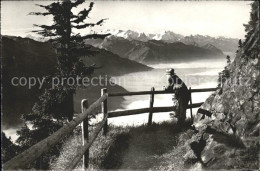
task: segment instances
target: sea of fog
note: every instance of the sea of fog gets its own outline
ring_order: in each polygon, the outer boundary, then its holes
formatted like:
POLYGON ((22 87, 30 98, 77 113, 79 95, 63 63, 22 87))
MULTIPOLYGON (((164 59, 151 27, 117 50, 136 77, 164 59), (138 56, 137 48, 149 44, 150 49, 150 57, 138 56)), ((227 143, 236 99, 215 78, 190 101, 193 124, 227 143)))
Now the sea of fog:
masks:
MULTIPOLYGON (((215 88, 217 85, 218 73, 223 70, 223 69, 226 64, 225 60, 217 61, 202 61, 187 63, 173 63, 167 64, 149 65, 155 69, 150 71, 140 72, 128 74, 122 76, 114 77, 115 82, 123 87, 128 91, 149 91, 153 86, 157 90, 163 90, 163 86, 167 86, 166 70, 170 68, 174 68, 176 73, 185 83, 188 87, 195 88, 215 88)), ((148 122, 148 113, 136 115, 113 118, 109 119, 109 124, 124 126, 132 126, 141 125, 148 122)), ((140 95, 136 96, 124 96, 123 108, 117 110, 145 108, 149 107, 150 99, 150 95, 140 95)), ((155 95, 154 104, 155 107, 164 106, 169 106, 173 105, 172 99, 172 95, 162 94, 164 95, 155 95)), ((172 119, 169 114, 170 112, 165 113, 153 113, 153 121, 158 123, 165 121, 171 121, 172 119)), ((192 93, 192 99, 193 103, 205 102, 206 98, 213 92, 206 92, 204 93, 192 93)), ((190 117, 190 110, 187 110, 187 117, 190 117)), ((197 113, 197 109, 193 109, 193 114, 197 113)), ((112 98, 108 100, 113 100, 112 98)))
MULTIPOLYGON (((149 91, 153 86, 157 90, 163 90, 163 86, 167 86, 166 70, 170 68, 174 68, 176 73, 185 83, 188 87, 195 88, 212 88, 217 86, 218 73, 223 70, 224 66, 226 65, 226 61, 224 59, 220 61, 203 61, 187 63, 178 63, 151 65, 154 69, 149 71, 132 73, 112 78, 119 85, 123 87, 128 91, 149 91)), ((128 116, 113 118, 108 119, 108 123, 113 125, 122 126, 135 126, 144 124, 148 122, 148 113, 143 114, 128 116)), ((134 109, 149 107, 150 99, 150 95, 139 95, 137 96, 124 96, 124 100, 121 105, 117 110, 134 109)), ((164 106, 169 106, 173 105, 172 100, 172 95, 155 95, 154 104, 155 107, 164 106)), ((169 114, 170 112, 165 113, 153 113, 153 121, 158 123, 164 121, 173 121, 169 114)), ((203 93, 192 93, 192 99, 193 103, 204 102, 207 97, 212 93, 210 92, 203 93)), ((8 137, 10 136, 14 142, 17 138, 16 132, 17 128, 11 128, 4 131, 8 137)), ((190 110, 187 110, 187 117, 191 116, 190 115, 190 110)), ((194 115, 198 109, 193 109, 193 113, 194 115)), ((103 119, 101 115, 96 121, 103 119)), ((113 101, 114 96, 108 99, 113 101)))

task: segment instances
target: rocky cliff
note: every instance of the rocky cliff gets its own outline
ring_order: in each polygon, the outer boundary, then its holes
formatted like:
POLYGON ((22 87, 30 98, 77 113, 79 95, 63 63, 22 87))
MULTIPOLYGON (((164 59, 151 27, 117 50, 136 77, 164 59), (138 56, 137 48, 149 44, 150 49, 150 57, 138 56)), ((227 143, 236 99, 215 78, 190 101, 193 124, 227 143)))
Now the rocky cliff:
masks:
POLYGON ((219 169, 259 169, 259 132, 260 124, 259 120, 260 108, 260 66, 259 41, 259 11, 258 2, 254 2, 252 5, 251 19, 248 25, 245 25, 247 33, 245 42, 242 43, 233 62, 226 68, 229 73, 219 90, 212 94, 200 108, 209 112, 198 112, 194 120, 195 133, 192 137, 190 141, 186 143, 188 149, 185 158, 186 162, 189 162, 191 158, 201 158, 201 161, 192 166, 196 168, 219 169))

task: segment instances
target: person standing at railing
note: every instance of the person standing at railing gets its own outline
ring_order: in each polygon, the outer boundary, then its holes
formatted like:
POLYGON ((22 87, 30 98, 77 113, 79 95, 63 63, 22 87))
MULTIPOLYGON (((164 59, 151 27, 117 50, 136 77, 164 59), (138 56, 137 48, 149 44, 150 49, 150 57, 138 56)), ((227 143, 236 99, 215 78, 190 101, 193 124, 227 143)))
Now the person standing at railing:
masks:
POLYGON ((170 69, 166 71, 166 75, 168 76, 168 85, 165 89, 165 91, 174 92, 175 94, 173 98, 173 102, 175 99, 175 97, 178 101, 178 105, 176 107, 176 116, 178 120, 178 122, 177 123, 181 125, 185 122, 186 116, 186 110, 188 106, 188 104, 190 100, 191 94, 184 82, 175 74, 174 69, 170 69))

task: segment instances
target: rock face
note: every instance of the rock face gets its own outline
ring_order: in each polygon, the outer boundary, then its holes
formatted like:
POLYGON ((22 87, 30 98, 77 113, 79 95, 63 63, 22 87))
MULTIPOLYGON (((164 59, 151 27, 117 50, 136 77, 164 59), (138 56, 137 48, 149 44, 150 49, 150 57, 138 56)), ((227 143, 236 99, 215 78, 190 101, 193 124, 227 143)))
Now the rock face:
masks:
MULTIPOLYGON (((190 144, 196 142, 198 143, 202 135, 204 140, 206 140, 206 145, 201 154, 202 162, 200 166, 209 169, 259 169, 259 158, 258 160, 259 145, 258 141, 260 124, 259 120, 260 108, 260 57, 258 43, 259 45, 259 16, 258 12, 259 8, 256 1, 252 5, 251 20, 247 26, 247 33, 245 42, 242 45, 237 52, 235 60, 227 68, 230 74, 230 75, 221 86, 221 88, 211 95, 201 107, 201 108, 211 112, 211 116, 203 116, 199 113, 195 116, 194 123, 195 129, 198 131, 187 144, 190 144)), ((194 157, 194 151, 190 150, 185 156, 186 160, 194 157)))

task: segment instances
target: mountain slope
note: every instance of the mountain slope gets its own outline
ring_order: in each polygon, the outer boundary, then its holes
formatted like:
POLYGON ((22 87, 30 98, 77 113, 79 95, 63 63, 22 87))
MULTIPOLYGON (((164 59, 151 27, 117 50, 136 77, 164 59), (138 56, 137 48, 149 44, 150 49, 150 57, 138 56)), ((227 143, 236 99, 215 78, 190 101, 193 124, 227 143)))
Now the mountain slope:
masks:
POLYGON ((229 38, 221 37, 216 37, 218 38, 208 36, 196 35, 189 35, 191 36, 186 36, 180 41, 186 44, 192 44, 196 43, 199 46, 203 46, 207 44, 211 44, 219 49, 220 49, 224 52, 234 52, 237 50, 238 46, 238 39, 229 38))
POLYGON ((134 40, 128 40, 121 37, 110 36, 101 43, 100 47, 126 58, 140 62, 148 64, 160 63, 177 62, 185 62, 193 60, 206 59, 213 59, 225 56, 218 48, 199 47, 192 45, 187 45, 181 42, 167 43, 162 41, 152 40, 145 42, 134 40))
POLYGON ((122 58, 119 56, 113 53, 103 49, 94 48, 92 49, 100 52, 94 56, 91 56, 87 58, 83 58, 83 61, 87 64, 95 63, 96 65, 101 67, 101 69, 97 69, 95 73, 95 75, 105 75, 116 76, 126 74, 133 72, 146 71, 151 70, 152 68, 137 62, 128 59, 122 58))
POLYGON ((2 110, 3 114, 2 117, 3 120, 2 125, 5 129, 5 126, 16 126, 21 123, 20 116, 26 112, 30 112, 33 105, 42 91, 37 88, 33 87, 32 89, 29 89, 28 85, 24 86, 14 86, 11 82, 13 77, 26 77, 24 78, 32 77, 41 78, 46 75, 55 71, 55 64, 56 60, 51 46, 45 43, 37 42, 27 38, 9 37, 2 37, 2 52, 1 56, 2 66, 2 110))

